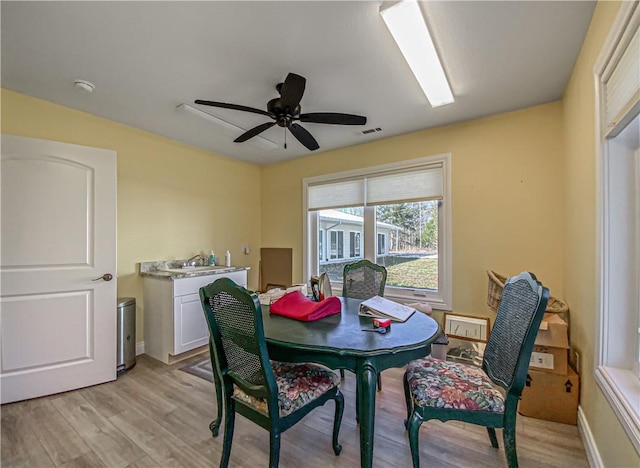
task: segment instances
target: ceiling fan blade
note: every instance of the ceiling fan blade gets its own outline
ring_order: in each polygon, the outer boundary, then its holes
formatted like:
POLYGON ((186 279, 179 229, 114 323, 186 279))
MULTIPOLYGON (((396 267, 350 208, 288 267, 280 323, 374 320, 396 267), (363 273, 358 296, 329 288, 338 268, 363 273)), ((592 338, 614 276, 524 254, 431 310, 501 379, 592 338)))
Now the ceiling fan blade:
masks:
POLYGON ((196 105, 197 104, 230 109, 244 111, 268 116, 274 118, 272 114, 266 111, 260 109, 239 105, 219 102, 204 100, 195 100, 196 105))
POLYGON ((283 109, 289 108, 291 112, 298 106, 304 93, 306 83, 306 79, 303 77, 294 73, 289 73, 284 82, 280 91, 281 95, 280 104, 283 109))
POLYGON ((276 122, 268 122, 257 126, 251 129, 244 133, 233 141, 238 143, 246 141, 251 138, 257 135, 270 128, 276 124, 276 122))
POLYGON ((307 148, 311 151, 315 150, 319 148, 319 146, 317 142, 309 132, 301 126, 293 122, 288 128, 297 140, 307 148))
POLYGON ((365 125, 367 121, 367 117, 350 114, 336 113, 309 113, 305 114, 300 114, 300 122, 307 122, 327 124, 348 125, 365 125))

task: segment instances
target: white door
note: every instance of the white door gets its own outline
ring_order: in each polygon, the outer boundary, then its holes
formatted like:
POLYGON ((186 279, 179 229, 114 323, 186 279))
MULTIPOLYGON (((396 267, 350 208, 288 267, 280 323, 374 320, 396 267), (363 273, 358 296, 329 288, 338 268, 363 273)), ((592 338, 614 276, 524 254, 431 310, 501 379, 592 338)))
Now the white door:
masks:
POLYGON ((114 380, 116 376, 116 154, 112 151, 23 137, 1 135, 1 203, 0 324, 0 390, 2 403, 37 397, 114 380))

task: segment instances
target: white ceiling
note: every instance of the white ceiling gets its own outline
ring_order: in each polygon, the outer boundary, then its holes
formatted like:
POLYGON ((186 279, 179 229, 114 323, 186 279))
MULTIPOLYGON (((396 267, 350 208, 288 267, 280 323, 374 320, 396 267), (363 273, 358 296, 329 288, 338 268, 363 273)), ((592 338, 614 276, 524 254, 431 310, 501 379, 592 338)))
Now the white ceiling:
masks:
MULTIPOLYGON (((308 155, 309 151, 287 134, 288 149, 283 149, 285 129, 275 126, 261 134, 279 145, 277 149, 265 150, 249 142, 232 143, 239 134, 202 119, 176 111, 176 106, 199 99, 219 101, 265 109, 268 100, 277 96, 275 86, 291 71, 307 78, 306 90, 301 102, 302 112, 339 112, 363 115, 369 119, 366 127, 302 124, 319 142, 319 152, 558 100, 562 95, 588 27, 596 2, 455 1, 422 3, 422 9, 444 63, 457 102, 437 109, 431 108, 379 15, 380 1, 136 2, 4 2, 1 9, 1 84, 6 88, 80 110, 227 156, 259 164, 267 164, 308 155), (75 90, 73 81, 79 77, 97 85, 92 95, 75 90), (363 136, 362 130, 380 127, 382 131, 363 136)), ((267 117, 235 110, 201 107, 245 129, 270 121, 267 117)))

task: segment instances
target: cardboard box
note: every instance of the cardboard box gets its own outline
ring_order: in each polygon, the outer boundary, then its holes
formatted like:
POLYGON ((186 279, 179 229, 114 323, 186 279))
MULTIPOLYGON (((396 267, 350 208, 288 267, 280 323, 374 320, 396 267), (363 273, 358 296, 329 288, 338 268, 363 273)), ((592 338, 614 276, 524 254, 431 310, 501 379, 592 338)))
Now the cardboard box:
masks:
POLYGON ((265 292, 271 289, 276 288, 285 289, 292 285, 293 272, 292 267, 292 248, 260 248, 259 278, 259 286, 261 292, 265 292))
POLYGON ((536 338, 532 354, 530 360, 530 368, 535 370, 544 371, 564 376, 568 375, 568 352, 569 348, 568 333, 568 324, 556 314, 545 314, 536 338))
POLYGON ((560 375, 529 369, 526 385, 523 390, 518 410, 519 414, 539 419, 573 425, 577 425, 577 411, 579 400, 579 375, 569 366, 567 375, 560 375))

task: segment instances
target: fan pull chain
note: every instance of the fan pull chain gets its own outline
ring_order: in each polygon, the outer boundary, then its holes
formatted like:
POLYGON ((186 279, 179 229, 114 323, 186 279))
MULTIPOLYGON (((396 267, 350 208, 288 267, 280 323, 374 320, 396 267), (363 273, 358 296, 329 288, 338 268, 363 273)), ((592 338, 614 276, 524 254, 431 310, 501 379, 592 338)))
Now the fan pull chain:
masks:
POLYGON ((286 126, 284 129, 284 149, 287 149, 287 145, 286 140, 287 135, 286 126))

